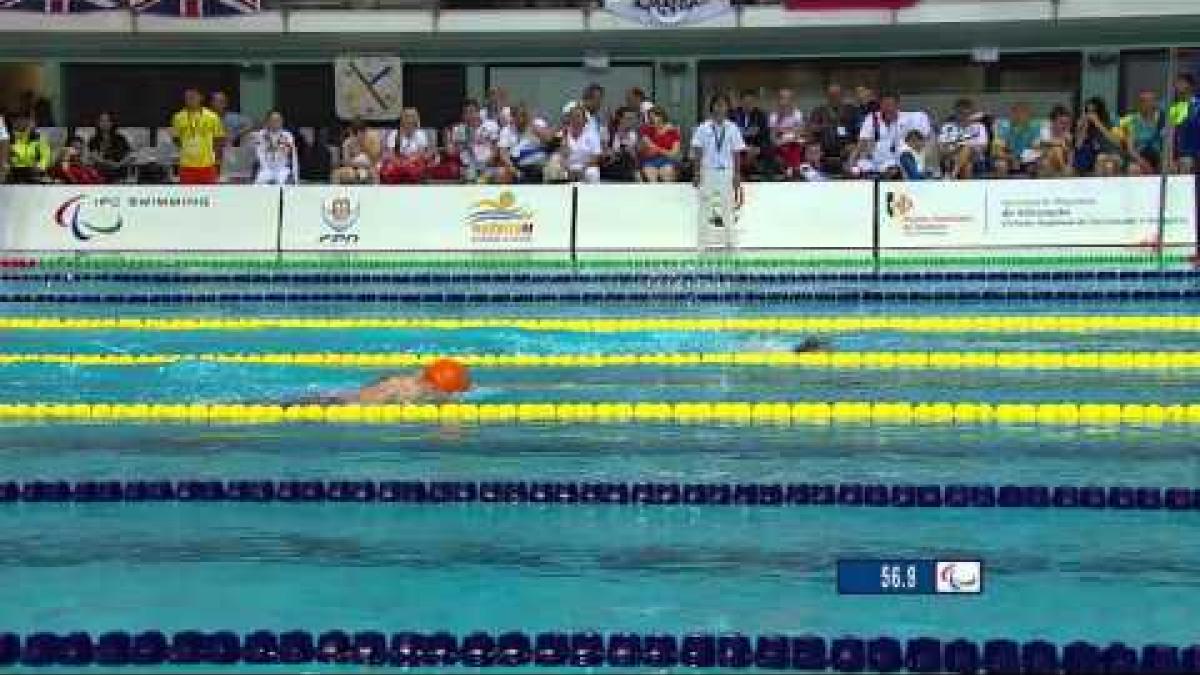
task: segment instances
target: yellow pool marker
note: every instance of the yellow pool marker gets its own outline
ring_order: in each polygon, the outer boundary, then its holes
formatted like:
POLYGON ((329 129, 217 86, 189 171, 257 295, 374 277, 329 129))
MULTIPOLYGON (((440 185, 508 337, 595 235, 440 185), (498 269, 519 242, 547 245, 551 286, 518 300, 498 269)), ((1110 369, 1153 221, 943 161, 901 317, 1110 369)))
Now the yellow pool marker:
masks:
POLYGON ((208 331, 399 329, 446 330, 507 329, 543 331, 610 333, 657 331, 729 331, 831 333, 887 331, 958 333, 1069 333, 1114 331, 1163 332, 1200 331, 1200 316, 1142 315, 1059 315, 1053 316, 1031 315, 978 315, 974 316, 885 316, 875 317, 789 316, 733 318, 530 318, 469 319, 449 318, 129 318, 0 317, 0 330, 67 330, 208 331))
POLYGON ((534 423, 605 424, 722 424, 744 426, 765 426, 855 424, 878 425, 1004 425, 1074 427, 1079 426, 1200 426, 1200 404, 1014 403, 873 401, 783 402, 562 402, 528 403, 295 406, 228 404, 148 403, 105 403, 87 404, 44 402, 0 404, 0 421, 14 422, 171 423, 260 424, 305 423, 373 425, 378 424, 518 424, 534 423))
POLYGON ((333 367, 418 367, 442 358, 453 358, 475 368, 588 368, 648 365, 665 366, 777 366, 803 368, 884 370, 1183 370, 1200 368, 1200 352, 893 352, 871 351, 867 352, 699 352, 596 354, 507 354, 431 355, 407 353, 277 353, 255 354, 227 353, 128 354, 28 353, 0 354, 0 364, 58 364, 88 366, 137 366, 164 365, 188 361, 230 364, 283 365, 333 367))

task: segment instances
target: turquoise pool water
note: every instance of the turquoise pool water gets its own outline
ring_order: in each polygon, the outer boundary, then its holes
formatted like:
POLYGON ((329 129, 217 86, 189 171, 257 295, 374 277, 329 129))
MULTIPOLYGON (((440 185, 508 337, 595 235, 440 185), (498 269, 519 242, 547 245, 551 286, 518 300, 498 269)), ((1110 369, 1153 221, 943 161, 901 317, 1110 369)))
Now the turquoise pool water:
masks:
MULTIPOLYGON (((0 628, 15 631, 340 628, 467 632, 473 630, 724 631, 875 635, 1188 643, 1200 610, 1200 517, 1196 513, 981 509, 747 508, 337 504, 25 504, 0 504, 0 527, 10 544, 1 549, 0 628), (976 597, 839 597, 833 573, 838 558, 982 558, 988 565, 987 590, 976 597)), ((1200 486, 1200 460, 1193 428, 882 427, 843 425, 792 428, 648 425, 430 427, 127 425, 72 425, 6 425, 0 451, 5 480, 191 479, 558 480, 582 481, 983 483, 1200 486)), ((479 368, 469 401, 859 400, 1191 403, 1200 398, 1193 371, 899 371, 700 366, 646 368, 479 368)), ((677 332, 590 334, 493 330, 271 330, 246 332, 10 331, 0 341, 3 353, 373 352, 554 354, 788 350, 798 336, 770 333, 677 332)), ((184 362, 148 366, 6 365, 0 368, 0 402, 263 402, 354 386, 379 375, 380 369, 184 362)), ((1091 334, 953 334, 868 332, 826 336, 842 351, 1200 351, 1200 334, 1106 332, 1091 334)), ((1186 305, 966 304, 948 306, 673 308, 671 316, 990 313, 1182 313, 1186 305)), ((647 316, 656 310, 603 307, 410 309, 423 315, 647 316)), ((288 307, 268 311, 290 315, 368 315, 382 310, 288 307)), ((215 309, 172 308, 138 311, 147 315, 212 315, 215 309)))

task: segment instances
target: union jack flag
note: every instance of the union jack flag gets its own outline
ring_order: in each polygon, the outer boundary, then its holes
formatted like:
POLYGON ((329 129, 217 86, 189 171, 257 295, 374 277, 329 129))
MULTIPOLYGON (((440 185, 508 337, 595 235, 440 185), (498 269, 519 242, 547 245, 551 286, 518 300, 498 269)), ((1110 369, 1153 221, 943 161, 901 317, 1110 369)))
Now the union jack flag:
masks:
POLYGON ((13 10, 59 14, 60 13, 74 13, 121 9, 123 4, 118 0, 0 0, 0 10, 13 10))
POLYGON ((261 10, 260 0, 128 0, 131 7, 135 12, 185 18, 198 18, 228 16, 257 13, 261 10))

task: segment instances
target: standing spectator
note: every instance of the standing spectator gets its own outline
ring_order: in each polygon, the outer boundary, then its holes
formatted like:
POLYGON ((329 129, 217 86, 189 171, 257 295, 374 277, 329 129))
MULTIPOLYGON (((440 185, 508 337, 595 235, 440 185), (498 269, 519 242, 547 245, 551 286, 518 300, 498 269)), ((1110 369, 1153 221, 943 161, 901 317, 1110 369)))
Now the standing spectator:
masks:
POLYGON ((380 171, 380 182, 387 184, 417 184, 424 181, 427 168, 433 159, 433 152, 430 141, 422 128, 419 113, 416 108, 409 107, 402 110, 399 127, 395 130, 389 132, 384 143, 382 165, 380 171))
MULTIPOLYGON (((675 182, 678 172, 679 162, 681 158, 681 135, 679 129, 673 125, 669 124, 665 110, 657 105, 650 111, 651 123, 641 129, 641 171, 645 182, 675 182)), ((728 112, 728 106, 724 109, 728 112)))
POLYGON ((1037 147, 1040 154, 1040 160, 1037 176, 1043 178, 1071 176, 1072 172, 1075 144, 1072 128, 1073 123, 1070 111, 1064 106, 1059 105, 1052 109, 1050 123, 1045 126, 1037 147))
POLYGON ((1161 168, 1161 164, 1166 117, 1161 108, 1157 94, 1153 91, 1146 90, 1139 92, 1137 110, 1123 117, 1120 122, 1121 138, 1124 150, 1130 161, 1129 169, 1132 174, 1145 175, 1158 172, 1161 168))
POLYGON ((769 118, 769 125, 772 136, 773 146, 786 178, 793 179, 797 177, 800 166, 804 163, 804 116, 795 104, 793 91, 785 88, 779 91, 776 109, 769 118))
POLYGON ((1005 169, 1017 171, 1030 176, 1035 174, 1040 156, 1038 145, 1043 133, 1043 123, 1033 120, 1031 106, 1024 102, 1018 102, 1011 107, 1009 119, 999 121, 997 133, 1000 150, 998 159, 1005 159, 1005 169))
POLYGON ((334 173, 333 179, 336 184, 372 184, 378 181, 377 171, 381 157, 381 145, 376 135, 369 129, 361 118, 354 118, 347 130, 341 146, 341 165, 334 173))
POLYGON ((899 110, 899 97, 894 94, 886 94, 879 100, 879 110, 870 114, 864 121, 859 136, 859 141, 850 161, 852 173, 896 176, 900 175, 899 158, 900 150, 909 131, 918 129, 926 138, 932 135, 928 118, 924 113, 906 113, 899 110))
POLYGON ((739 160, 737 154, 746 149, 738 126, 729 119, 730 102, 725 95, 717 95, 710 101, 708 118, 694 132, 691 145, 696 154, 697 168, 693 181, 698 190, 697 247, 702 252, 714 243, 728 248, 736 247, 735 214, 743 199, 739 160))
POLYGON ((938 139, 939 147, 942 158, 942 170, 945 177, 957 179, 969 179, 988 172, 987 153, 990 141, 987 127, 984 123, 982 114, 976 112, 972 100, 963 97, 956 102, 954 115, 942 125, 938 139))
POLYGON ((96 169, 84 163, 84 143, 80 137, 72 137, 60 151, 58 158, 49 171, 50 178, 59 183, 79 185, 92 185, 104 183, 104 179, 96 169))
POLYGON ((1086 101, 1083 113, 1077 122, 1075 134, 1075 168, 1081 174, 1090 174, 1096 170, 1098 162, 1107 162, 1115 157, 1119 160, 1121 145, 1121 137, 1113 131, 1113 125, 1104 100, 1096 96, 1086 101))
POLYGON ((510 105, 507 90, 499 86, 493 86, 488 88, 481 114, 484 120, 489 120, 494 122, 501 128, 511 125, 512 121, 512 109, 510 105))
POLYGON ((513 133, 516 139, 509 149, 509 155, 521 181, 526 182, 538 183, 546 181, 546 167, 556 139, 554 130, 543 118, 532 115, 528 108, 519 105, 514 113, 513 133))
POLYGON ((19 104, 19 111, 29 116, 33 121, 33 127, 54 127, 53 109, 49 100, 43 96, 39 96, 32 90, 27 90, 21 93, 19 104))
POLYGON ((280 185, 295 184, 298 178, 297 173, 299 166, 296 141, 292 133, 284 128, 283 117, 278 111, 272 111, 268 115, 262 129, 252 133, 251 142, 255 150, 257 167, 255 183, 261 185, 280 185))
POLYGON ((468 182, 508 183, 515 179, 515 174, 505 154, 499 150, 500 126, 495 120, 484 119, 478 102, 470 98, 464 104, 462 122, 453 128, 450 135, 450 144, 454 153, 458 156, 463 168, 463 178, 468 182))
POLYGON ((115 182, 123 180, 128 174, 131 149, 127 140, 119 131, 112 113, 105 112, 98 115, 95 124, 95 131, 87 146, 89 161, 107 182, 115 182))
POLYGON ((809 116, 809 128, 814 140, 821 148, 825 166, 819 168, 831 173, 840 173, 857 138, 853 133, 857 123, 858 113, 855 107, 843 101, 843 89, 838 83, 829 84, 826 93, 826 102, 812 111, 809 116))
POLYGON ((747 90, 741 93, 740 105, 732 112, 732 119, 738 127, 747 149, 742 155, 742 168, 744 176, 771 172, 764 164, 770 153, 770 140, 769 121, 766 114, 759 106, 756 91, 747 90))
POLYGON ((606 180, 625 182, 632 182, 639 179, 639 154, 641 146, 640 120, 641 116, 636 108, 626 106, 619 109, 616 114, 617 127, 613 130, 611 148, 601 167, 601 177, 606 180))
POLYGON ((174 114, 171 123, 171 134, 180 150, 179 165, 179 181, 183 184, 214 184, 218 182, 220 161, 225 131, 220 118, 215 112, 203 106, 203 97, 197 89, 189 87, 184 96, 185 105, 183 109, 174 114))
POLYGON ((552 173, 559 174, 564 173, 569 180, 593 183, 598 182, 600 178, 599 164, 603 149, 600 138, 589 123, 586 108, 580 104, 571 107, 567 115, 567 122, 562 132, 562 143, 555 161, 562 171, 555 169, 552 173))
POLYGON ((4 116, 0 114, 0 184, 6 181, 8 172, 10 149, 10 137, 4 116))
POLYGON ((655 106, 654 101, 649 100, 644 90, 639 87, 632 87, 627 91, 626 98, 625 107, 634 110, 639 119, 638 126, 650 124, 650 112, 655 106))
POLYGON ((49 145, 33 127, 33 119, 28 113, 19 110, 13 117, 9 153, 9 180, 13 183, 30 184, 43 182, 53 159, 49 145))
POLYGON ((210 108, 220 118, 225 130, 225 146, 221 156, 221 173, 224 179, 231 182, 245 182, 253 176, 254 148, 245 142, 255 130, 254 122, 247 116, 237 111, 231 111, 227 94, 221 91, 211 93, 209 100, 210 108))
POLYGON ((1200 96, 1197 92, 1196 79, 1190 72, 1178 75, 1175 84, 1175 103, 1171 106, 1169 114, 1171 124, 1174 129, 1174 152, 1177 164, 1176 169, 1182 173, 1194 173, 1200 163, 1200 96))

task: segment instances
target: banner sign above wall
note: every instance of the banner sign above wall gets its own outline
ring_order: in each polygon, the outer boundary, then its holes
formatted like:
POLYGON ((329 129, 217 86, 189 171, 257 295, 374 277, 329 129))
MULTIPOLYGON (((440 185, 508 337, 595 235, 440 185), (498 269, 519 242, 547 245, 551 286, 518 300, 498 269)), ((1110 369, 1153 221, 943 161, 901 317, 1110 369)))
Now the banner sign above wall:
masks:
POLYGON ((604 9, 620 17, 646 25, 667 27, 704 22, 732 11, 731 0, 604 0, 604 9))
POLYGON ((279 188, 247 186, 201 187, 139 186, 0 186, 0 251, 270 251, 277 246, 279 211, 279 188))
POLYGON ((403 60, 386 56, 352 56, 335 59, 335 109, 338 117, 344 120, 359 118, 371 121, 395 120, 399 118, 403 107, 403 60))
POLYGON ((852 10, 895 10, 915 6, 919 0, 784 0, 784 7, 790 10, 813 11, 852 10))

